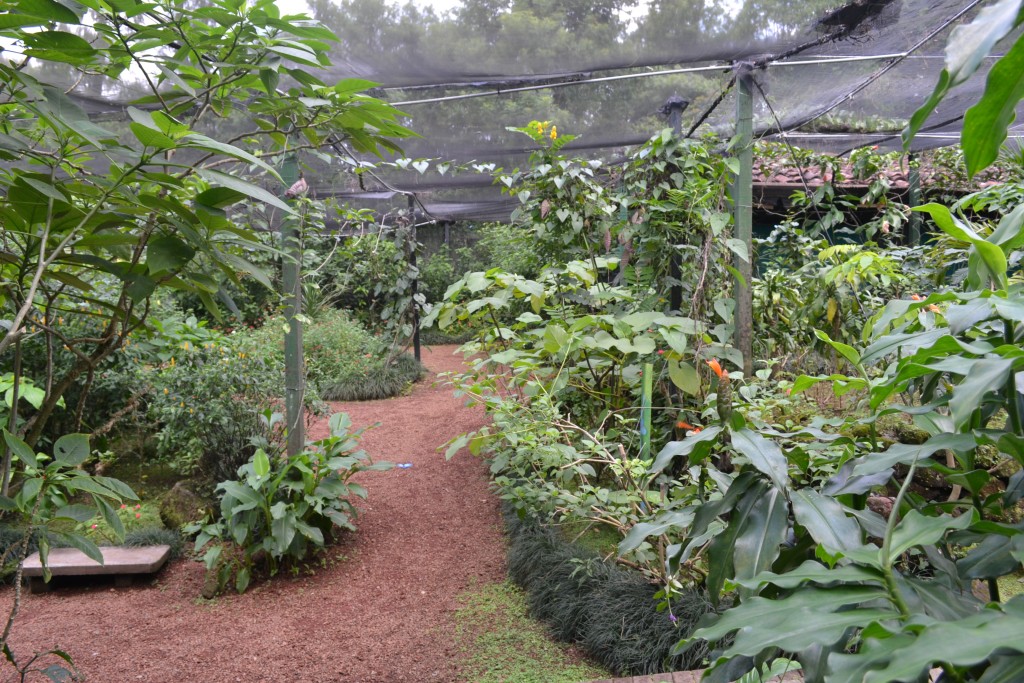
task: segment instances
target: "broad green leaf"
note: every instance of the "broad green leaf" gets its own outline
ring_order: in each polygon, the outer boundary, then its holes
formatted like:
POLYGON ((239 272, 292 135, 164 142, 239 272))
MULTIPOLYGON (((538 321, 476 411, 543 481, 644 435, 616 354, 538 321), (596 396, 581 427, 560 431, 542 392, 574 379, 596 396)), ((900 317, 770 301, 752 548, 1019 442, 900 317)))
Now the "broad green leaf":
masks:
POLYGON ((271 523, 272 542, 276 555, 280 556, 287 552, 288 549, 294 539, 297 532, 296 521, 294 512, 289 511, 288 513, 279 518, 273 519, 271 523))
POLYGON ((78 534, 50 531, 49 533, 53 538, 64 542, 66 545, 79 550, 88 557, 101 565, 104 564, 102 553, 98 546, 93 542, 87 538, 78 534))
POLYGON ((690 363, 670 361, 668 364, 669 376, 674 385, 684 392, 691 395, 698 395, 701 386, 699 376, 695 368, 690 363))
POLYGON ((899 650, 884 668, 868 673, 864 679, 864 683, 914 682, 933 665, 940 662, 957 666, 972 666, 983 662, 997 649, 1010 648, 1024 654, 1024 645, 1020 640, 1020 635, 1024 630, 1024 619, 989 608, 972 617, 952 622, 936 622, 923 629, 915 640, 899 650))
POLYGON ((44 60, 74 64, 86 64, 94 58, 98 51, 87 41, 76 34, 64 31, 51 30, 36 32, 24 32, 21 37, 25 45, 25 54, 34 57, 44 60))
POLYGON ((1024 655, 1007 655, 998 655, 990 658, 991 665, 986 670, 983 676, 979 679, 979 683, 1020 683, 1021 673, 1024 669, 1024 655))
POLYGON ((118 479, 104 476, 96 476, 91 478, 115 493, 115 497, 120 500, 135 501, 140 500, 138 495, 134 492, 132 488, 118 479))
POLYGON ((19 0, 15 3, 18 13, 38 19, 42 19, 46 22, 54 22, 68 24, 80 24, 80 14, 64 4, 53 0, 19 0))
POLYGON ((179 270, 192 260, 196 253, 194 249, 180 239, 171 235, 164 235, 150 240, 146 248, 146 264, 150 274, 165 273, 179 270))
POLYGON ((102 497, 98 495, 92 495, 93 500, 99 510, 101 516, 111 529, 119 541, 124 539, 125 533, 125 529, 122 521, 112 506, 102 497))
POLYGON ((999 153, 999 148, 1007 138, 1007 129, 1017 117, 1017 105, 1024 93, 1024 37, 1018 39, 1010 49, 995 62, 985 82, 985 91, 981 98, 964 116, 964 130, 961 136, 961 144, 964 148, 964 160, 967 164, 968 177, 971 177, 994 162, 999 153))
POLYGON ((932 437, 922 444, 894 444, 884 452, 870 454, 856 461, 853 472, 854 475, 869 475, 889 469, 897 465, 908 465, 916 462, 918 466, 931 466, 927 459, 940 450, 950 449, 956 452, 964 452, 975 448, 977 444, 973 434, 942 434, 932 437))
POLYGON ((702 639, 715 642, 737 630, 736 638, 733 645, 726 654, 732 656, 739 654, 756 655, 766 648, 775 645, 791 651, 800 651, 816 643, 826 644, 837 641, 848 626, 865 625, 874 619, 895 616, 894 612, 883 611, 860 614, 861 610, 852 610, 838 614, 857 615, 853 622, 818 621, 818 617, 829 617, 839 608, 850 607, 885 598, 885 591, 878 587, 858 586, 840 586, 833 588, 806 588, 780 600, 757 597, 751 598, 728 610, 710 625, 700 628, 693 633, 690 639, 702 639), (781 645, 781 641, 791 641, 794 635, 800 639, 809 638, 811 642, 790 647, 781 645), (836 635, 830 638, 826 637, 825 628, 836 635), (819 638, 814 638, 814 631, 820 629, 819 638), (834 632, 841 623, 841 631, 834 632))
POLYGON ((646 538, 662 534, 671 529, 683 529, 689 526, 694 518, 694 511, 690 509, 662 513, 652 522, 642 522, 634 525, 618 545, 618 552, 620 556, 627 554, 640 546, 646 538))
POLYGON ((794 517, 799 524, 805 527, 812 538, 831 552, 839 552, 858 549, 862 547, 860 526, 857 522, 846 515, 842 506, 836 500, 818 493, 812 489, 802 489, 791 492, 794 517))
POLYGON ((650 475, 662 472, 676 457, 689 457, 691 461, 699 461, 706 457, 716 442, 718 436, 722 430, 721 426, 713 425, 692 436, 688 437, 681 441, 668 442, 658 454, 649 471, 650 475))
POLYGON ((136 122, 132 122, 128 125, 136 138, 144 147, 164 150, 173 148, 176 144, 174 140, 168 137, 161 132, 148 127, 136 122))
POLYGON ((835 350, 853 366, 857 366, 861 361, 860 353, 852 347, 846 344, 832 340, 826 333, 816 329, 814 332, 817 338, 830 346, 835 350))
POLYGON ((748 579, 737 579, 737 583, 750 588, 756 588, 769 583, 778 587, 789 589, 808 583, 826 584, 831 583, 875 583, 881 585, 885 579, 881 573, 870 568, 853 564, 841 565, 831 569, 813 560, 807 560, 797 568, 783 574, 777 574, 770 572, 765 572, 748 579))
MULTIPOLYGON (((233 514, 258 507, 263 504, 263 498, 255 491, 251 488, 238 482, 230 481, 226 481, 218 485, 218 488, 223 489, 227 495, 241 504, 229 508, 229 512, 233 514)), ((227 498, 224 503, 228 503, 227 498)))
POLYGON ((949 404, 954 423, 959 430, 968 424, 974 411, 982 405, 983 399, 988 392, 1004 388, 1007 380, 1012 373, 1014 360, 1010 359, 996 358, 984 358, 969 362, 964 368, 952 371, 966 375, 960 384, 954 387, 949 404))
POLYGON ((731 437, 732 446, 740 453, 759 471, 770 478, 775 487, 780 490, 789 490, 789 481, 786 459, 779 446, 774 442, 749 429, 740 429, 732 432, 731 437))
POLYGON ((228 174, 209 169, 201 169, 197 172, 208 181, 240 192, 258 201, 263 202, 281 210, 290 215, 294 215, 294 209, 281 199, 262 188, 228 174))
POLYGON ((1002 0, 981 10, 971 23, 958 26, 951 32, 946 49, 946 65, 935 88, 926 103, 912 115, 910 123, 903 132, 904 147, 908 149, 911 140, 950 89, 966 81, 977 69, 999 40, 1006 36, 1016 26, 1022 0, 1002 0))
POLYGON ((4 429, 3 432, 4 439, 7 445, 23 464, 28 467, 33 468, 39 466, 35 452, 26 443, 16 436, 4 429))
POLYGON ((269 458, 265 452, 261 449, 258 449, 253 458, 253 468, 257 476, 264 477, 270 472, 270 463, 269 458))
POLYGON ((244 593, 250 583, 251 577, 250 571, 248 567, 241 567, 236 575, 235 588, 239 594, 244 593))
POLYGON ((714 538, 708 548, 708 572, 706 586, 713 603, 716 604, 721 595, 726 580, 735 576, 735 543, 753 514, 753 509, 770 488, 764 481, 758 481, 739 498, 730 512, 727 526, 723 532, 714 538))
POLYGON ((94 518, 98 511, 90 505, 79 504, 65 505, 53 511, 53 518, 71 519, 78 522, 85 522, 94 518))
POLYGON ((773 487, 766 494, 759 496, 746 520, 735 542, 733 554, 734 574, 735 580, 749 579, 769 569, 779 555, 780 547, 786 539, 790 509, 783 491, 773 487))
POLYGON ((726 239, 726 246, 738 257, 745 262, 749 262, 749 251, 746 243, 740 239, 732 238, 726 239))
POLYGON ((278 172, 266 162, 244 150, 229 144, 221 142, 197 133, 191 133, 182 137, 179 142, 182 146, 189 147, 226 155, 233 158, 245 161, 262 169, 274 178, 283 182, 278 172))
POLYGON ((90 455, 89 436, 86 434, 68 434, 59 438, 54 445, 54 455, 56 461, 68 467, 76 467, 86 461, 90 455))
POLYGON ((1020 562, 1012 555, 1014 539, 1019 537, 1008 537, 989 533, 980 544, 970 550, 967 555, 956 562, 957 571, 963 578, 974 580, 997 579, 1014 571, 1019 568, 1020 562))
POLYGON ((933 517, 926 516, 915 510, 911 510, 895 526, 890 547, 890 561, 894 560, 911 548, 916 546, 933 545, 945 536, 947 531, 952 530, 964 529, 970 526, 973 520, 972 515, 964 514, 958 517, 943 516, 933 517))

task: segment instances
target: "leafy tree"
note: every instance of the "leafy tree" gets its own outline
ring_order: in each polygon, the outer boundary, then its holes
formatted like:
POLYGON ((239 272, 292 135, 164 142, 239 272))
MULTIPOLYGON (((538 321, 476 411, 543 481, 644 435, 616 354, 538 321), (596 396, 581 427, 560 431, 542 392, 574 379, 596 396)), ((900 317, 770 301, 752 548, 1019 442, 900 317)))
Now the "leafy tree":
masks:
POLYGON ((0 317, 6 332, 0 343, 0 354, 13 359, 17 375, 20 342, 31 334, 45 335, 48 343, 65 346, 77 360, 63 376, 46 378, 47 395, 20 433, 33 445, 67 389, 82 377, 89 376, 145 321, 153 293, 164 287, 194 293, 215 311, 219 275, 236 282, 245 275, 269 284, 268 277, 246 259, 246 251, 259 246, 254 233, 232 219, 231 208, 246 201, 264 205, 280 219, 295 213, 278 195, 285 188, 275 167, 283 155, 317 150, 326 143, 344 141, 363 153, 398 149, 390 139, 409 136, 395 109, 363 93, 365 81, 347 80, 330 86, 313 74, 329 64, 325 54, 335 35, 319 23, 298 15, 282 16, 272 0, 245 3, 217 0, 199 6, 180 0, 151 3, 87 0, 81 3, 19 1, 2 13, 0 35, 15 56, 0 65, 0 156, 6 163, 0 173, 0 282, 0 317), (37 63, 60 66, 103 81, 105 92, 120 93, 119 82, 134 82, 146 92, 128 105, 125 124, 104 124, 91 120, 73 89, 67 92, 26 67, 37 63), (76 312, 94 320, 88 334, 73 336, 62 327, 62 317, 76 312), (96 35, 90 42, 66 28, 87 25, 96 35))

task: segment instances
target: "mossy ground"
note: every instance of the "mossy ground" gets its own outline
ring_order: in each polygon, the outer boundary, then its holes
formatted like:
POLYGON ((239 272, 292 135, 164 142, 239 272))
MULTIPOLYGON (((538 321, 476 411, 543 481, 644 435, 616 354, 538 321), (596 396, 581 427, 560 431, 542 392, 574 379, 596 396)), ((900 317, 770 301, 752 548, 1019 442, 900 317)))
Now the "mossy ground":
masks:
POLYGON ((508 581, 471 588, 458 597, 462 606, 456 613, 458 647, 463 656, 463 680, 473 683, 571 683, 613 677, 607 670, 588 662, 570 646, 553 642, 543 626, 528 616, 526 598, 520 589, 508 581))
POLYGON ((1018 572, 1001 577, 997 581, 998 583, 1000 598, 1004 602, 1016 596, 1024 593, 1024 571, 1018 571, 1018 572))

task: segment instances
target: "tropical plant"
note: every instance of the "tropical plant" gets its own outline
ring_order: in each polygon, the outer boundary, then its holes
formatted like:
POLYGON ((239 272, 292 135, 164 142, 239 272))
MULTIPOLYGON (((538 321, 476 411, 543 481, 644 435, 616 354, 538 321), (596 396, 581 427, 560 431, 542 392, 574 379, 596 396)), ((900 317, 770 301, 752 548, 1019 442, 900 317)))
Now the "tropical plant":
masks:
POLYGON ((17 541, 7 546, 0 558, 0 567, 15 566, 14 599, 0 638, 0 651, 23 679, 40 659, 50 655, 58 657, 63 662, 46 667, 59 680, 65 680, 75 672, 70 656, 59 650, 36 654, 26 659, 17 657, 9 641, 13 624, 21 606, 23 564, 32 545, 38 548, 44 579, 49 582, 51 574, 47 564, 50 549, 56 545, 74 547, 98 563, 103 563, 102 553, 93 541, 75 529, 76 525, 100 515, 114 537, 124 539, 125 528, 115 509, 118 504, 139 500, 131 488, 116 479, 89 475, 78 468, 90 457, 89 437, 84 434, 66 434, 55 442, 52 454, 38 453, 25 442, 4 429, 3 440, 23 466, 13 486, 16 491, 12 497, 0 496, 0 506, 7 522, 17 525, 20 536, 17 541), (70 671, 64 668, 63 663, 72 666, 70 671))
POLYGON ((351 419, 341 412, 329 420, 330 435, 293 456, 270 456, 261 449, 238 472, 238 479, 223 482, 216 487, 222 492, 219 520, 191 525, 185 532, 198 534, 194 545, 197 552, 212 543, 203 556, 207 569, 214 574, 220 591, 233 579, 236 591, 244 592, 250 583, 255 565, 264 564, 271 575, 276 574, 283 562, 294 563, 304 560, 314 551, 324 547, 334 529, 356 530, 353 521, 357 511, 349 496, 367 497, 367 489, 348 480, 357 472, 386 470, 392 467, 391 462, 374 463, 366 452, 358 448, 358 438, 365 429, 351 430, 351 419))

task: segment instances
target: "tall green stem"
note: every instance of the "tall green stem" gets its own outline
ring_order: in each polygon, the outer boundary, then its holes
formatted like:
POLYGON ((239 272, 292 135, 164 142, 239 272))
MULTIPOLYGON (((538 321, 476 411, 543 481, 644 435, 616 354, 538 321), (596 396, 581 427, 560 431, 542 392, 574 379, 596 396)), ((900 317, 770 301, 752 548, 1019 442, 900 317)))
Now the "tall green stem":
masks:
MULTIPOLYGON (((1022 422, 1015 373, 1010 373, 1005 385, 1006 397, 1006 406, 1011 427, 1015 435, 1020 436, 1024 436, 1024 429, 1022 429, 1022 422)), ((1014 325, 1013 321, 1004 320, 1004 338, 1007 345, 1014 345, 1016 341, 1014 325)))
POLYGON ((895 558, 891 557, 892 540, 899 514, 900 507, 914 475, 916 468, 916 459, 911 465, 893 505, 887 524, 881 550, 881 562, 885 585, 888 592, 890 600, 900 613, 902 620, 910 620, 911 614, 909 607, 903 598, 898 586, 893 566, 895 558))

